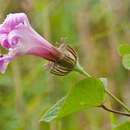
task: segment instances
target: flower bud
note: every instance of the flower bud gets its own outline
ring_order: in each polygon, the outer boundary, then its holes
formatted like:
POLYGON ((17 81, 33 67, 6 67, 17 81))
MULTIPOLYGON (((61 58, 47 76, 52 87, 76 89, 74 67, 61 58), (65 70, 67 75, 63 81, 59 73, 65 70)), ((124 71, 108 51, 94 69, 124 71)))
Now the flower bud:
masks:
POLYGON ((50 62, 48 63, 49 67, 50 73, 61 76, 63 76, 67 74, 72 71, 75 66, 77 62, 77 55, 75 51, 70 47, 72 46, 69 46, 64 40, 63 43, 57 48, 61 53, 61 55, 56 55, 54 56, 56 60, 55 62, 50 62))

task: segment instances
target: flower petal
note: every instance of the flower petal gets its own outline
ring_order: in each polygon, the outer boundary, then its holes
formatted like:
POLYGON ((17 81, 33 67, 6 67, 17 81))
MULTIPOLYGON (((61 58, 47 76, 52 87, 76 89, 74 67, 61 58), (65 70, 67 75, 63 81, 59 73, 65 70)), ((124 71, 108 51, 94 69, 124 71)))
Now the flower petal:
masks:
POLYGON ((9 14, 6 18, 4 22, 0 25, 0 42, 2 46, 8 50, 8 54, 2 57, 0 57, 0 72, 4 73, 9 62, 15 59, 20 56, 25 55, 23 54, 39 56, 47 60, 54 62, 58 59, 59 60, 64 54, 59 50, 52 45, 35 31, 31 26, 27 17, 26 14, 22 13, 16 13, 14 14, 9 14))
POLYGON ((8 38, 7 34, 0 34, 0 42, 3 47, 8 50, 10 47, 9 43, 8 42, 8 38))
POLYGON ((7 54, 6 56, 0 57, 0 71, 1 73, 5 73, 5 71, 10 61, 10 58, 7 54))
POLYGON ((9 31, 13 29, 18 25, 21 23, 23 23, 25 26, 30 24, 29 23, 27 16, 25 15, 27 14, 21 13, 14 13, 16 14, 11 14, 7 15, 6 19, 5 20, 1 26, 0 27, 0 32, 3 32, 3 30, 7 29, 6 32, 7 32, 8 29, 8 31, 9 31), (2 29, 3 28, 5 29, 2 29))

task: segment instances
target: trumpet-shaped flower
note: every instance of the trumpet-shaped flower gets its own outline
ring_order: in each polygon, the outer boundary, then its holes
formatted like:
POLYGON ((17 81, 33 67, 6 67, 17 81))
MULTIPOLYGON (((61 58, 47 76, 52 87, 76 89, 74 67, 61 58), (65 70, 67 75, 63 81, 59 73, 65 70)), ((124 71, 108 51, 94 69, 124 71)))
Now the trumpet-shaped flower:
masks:
MULTIPOLYGON (((68 62, 68 59, 66 60, 63 58, 66 57, 66 54, 60 50, 61 49, 56 48, 47 41, 42 37, 32 28, 26 15, 27 14, 21 13, 15 13, 13 14, 9 14, 4 21, 0 26, 0 42, 1 46, 7 50, 8 50, 8 54, 2 55, 1 53, 0 58, 0 72, 3 73, 4 73, 9 63, 10 62, 20 56, 23 55, 27 54, 28 55, 32 55, 39 56, 54 63, 58 63, 60 66, 64 66, 64 63, 71 66, 71 62, 68 62)), ((69 58, 70 60, 73 58, 69 58)))
POLYGON ((0 40, 1 46, 7 50, 8 50, 8 54, 4 55, 0 55, 0 72, 3 73, 4 73, 9 62, 18 57, 25 54, 29 54, 39 56, 51 61, 55 62, 55 55, 60 55, 60 51, 53 46, 47 41, 38 34, 31 26, 25 13, 16 13, 14 14, 9 14, 6 18, 4 22, 0 26, 0 40))

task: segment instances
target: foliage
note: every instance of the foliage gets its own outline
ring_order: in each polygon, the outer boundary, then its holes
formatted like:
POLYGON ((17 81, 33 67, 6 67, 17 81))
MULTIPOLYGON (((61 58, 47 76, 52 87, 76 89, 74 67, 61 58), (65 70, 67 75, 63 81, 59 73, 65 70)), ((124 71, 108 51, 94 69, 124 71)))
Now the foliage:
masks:
POLYGON ((61 118, 67 115, 80 110, 98 106, 102 105, 104 102, 104 88, 103 84, 100 80, 92 78, 88 78, 86 79, 81 81, 73 87, 72 87, 70 91, 65 99, 63 98, 55 105, 46 113, 45 114, 41 119, 41 121, 50 121, 58 116, 58 118, 61 118))
POLYGON ((130 70, 130 45, 124 45, 119 48, 120 53, 123 57, 123 61, 122 61, 125 68, 129 70, 130 70))

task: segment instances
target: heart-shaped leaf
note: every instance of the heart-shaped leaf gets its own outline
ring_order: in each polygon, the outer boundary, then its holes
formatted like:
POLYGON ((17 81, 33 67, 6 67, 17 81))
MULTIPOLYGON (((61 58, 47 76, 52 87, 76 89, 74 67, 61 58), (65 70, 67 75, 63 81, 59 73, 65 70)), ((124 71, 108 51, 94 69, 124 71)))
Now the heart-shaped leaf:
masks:
POLYGON ((89 108, 98 106, 104 103, 104 95, 105 93, 104 86, 101 80, 94 78, 88 78, 83 80, 82 80, 73 87, 71 89, 67 96, 63 98, 56 104, 47 111, 43 116, 40 121, 44 121, 48 122, 56 118, 61 118, 68 115, 72 113, 80 110, 89 108))
POLYGON ((89 108, 98 106, 104 103, 104 95, 105 91, 104 90, 104 86, 102 82, 98 79, 94 78, 88 78, 86 79, 81 81, 73 87, 72 88, 67 96, 65 101, 60 110, 59 115, 58 113, 58 118, 61 118, 67 115, 80 110, 89 108))

